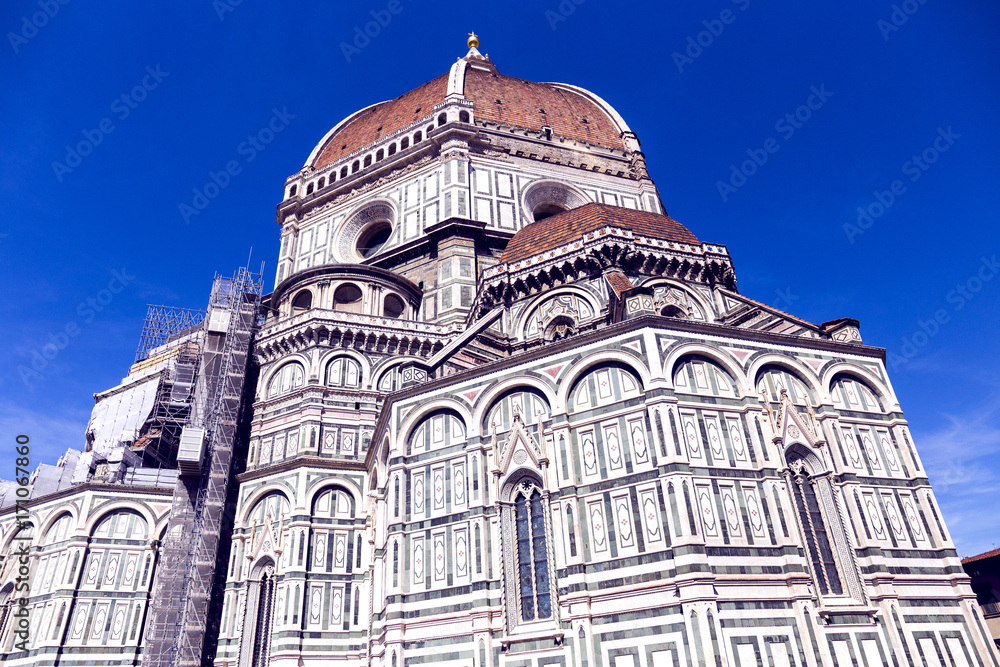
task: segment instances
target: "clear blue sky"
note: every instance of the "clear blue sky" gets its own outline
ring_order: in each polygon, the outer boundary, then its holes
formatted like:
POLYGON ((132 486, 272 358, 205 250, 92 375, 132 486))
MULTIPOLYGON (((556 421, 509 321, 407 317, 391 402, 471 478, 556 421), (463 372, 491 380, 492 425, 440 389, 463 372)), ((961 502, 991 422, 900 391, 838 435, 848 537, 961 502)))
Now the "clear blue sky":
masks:
POLYGON ((5 288, 0 313, 0 451, 11 452, 15 433, 31 433, 36 462, 53 462, 68 447, 81 447, 94 393, 118 384, 132 361, 147 303, 203 308, 214 271, 229 274, 252 253, 272 277, 280 232, 273 215, 286 177, 299 169, 317 141, 343 116, 441 75, 465 50, 465 35, 474 29, 501 72, 530 80, 567 82, 591 89, 614 105, 638 134, 668 211, 704 240, 728 244, 736 264, 740 291, 817 323, 846 315, 861 320, 864 342, 911 356, 890 373, 962 556, 977 553, 1000 541, 1000 359, 997 348, 1000 276, 977 283, 982 262, 1000 254, 996 219, 1000 174, 998 6, 991 2, 911 1, 894 13, 893 2, 767 3, 756 0, 675 3, 578 1, 490 4, 399 0, 389 13, 389 2, 251 2, 99 3, 10 0, 0 8, 0 119, 0 270, 5 288), (240 173, 186 225, 178 208, 231 160, 239 162, 240 173), (27 383, 21 376, 36 352, 68 326, 77 334, 27 383), (275 109, 295 115, 262 151, 240 145, 269 122, 275 109), (387 24, 358 52, 343 53, 375 11, 387 24), (730 171, 753 156, 765 161, 743 182, 730 171), (65 148, 89 141, 97 145, 78 161, 65 148), (856 228, 859 206, 878 214, 856 228))

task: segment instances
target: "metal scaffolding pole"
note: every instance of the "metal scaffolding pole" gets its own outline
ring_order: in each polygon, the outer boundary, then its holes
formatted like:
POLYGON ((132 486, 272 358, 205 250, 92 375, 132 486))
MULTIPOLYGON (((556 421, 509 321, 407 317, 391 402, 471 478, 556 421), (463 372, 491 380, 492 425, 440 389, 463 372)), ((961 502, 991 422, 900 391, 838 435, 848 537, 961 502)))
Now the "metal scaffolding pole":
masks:
MULTIPOLYGON (((224 511, 232 475, 233 450, 239 423, 252 338, 259 325, 259 309, 262 287, 261 276, 242 267, 232 279, 216 277, 205 322, 208 337, 188 427, 204 428, 203 455, 200 475, 181 475, 175 488, 167 534, 164 542, 143 663, 157 667, 195 667, 203 664, 209 612, 216 572, 224 511)), ((213 656, 204 656, 208 663, 213 656)))

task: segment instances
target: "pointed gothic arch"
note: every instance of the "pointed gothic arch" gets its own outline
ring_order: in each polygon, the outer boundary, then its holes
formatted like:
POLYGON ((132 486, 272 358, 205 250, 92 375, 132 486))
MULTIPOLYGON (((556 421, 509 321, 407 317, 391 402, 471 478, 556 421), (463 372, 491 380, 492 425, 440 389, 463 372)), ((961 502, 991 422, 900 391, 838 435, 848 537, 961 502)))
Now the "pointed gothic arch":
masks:
POLYGON ((501 491, 502 552, 504 567, 508 631, 526 624, 558 621, 557 598, 554 574, 554 552, 552 548, 552 522, 549 509, 549 493, 545 490, 541 477, 536 472, 522 469, 510 476, 501 491))
POLYGON ((810 443, 796 442, 785 447, 784 456, 787 466, 783 472, 792 503, 792 512, 797 525, 819 598, 852 598, 860 604, 865 601, 848 534, 844 525, 835 488, 831 482, 829 470, 810 443))
POLYGON ((240 659, 239 663, 240 667, 263 667, 268 663, 271 635, 273 624, 276 569, 274 560, 265 556, 254 565, 246 582, 246 597, 243 630, 241 634, 240 659))

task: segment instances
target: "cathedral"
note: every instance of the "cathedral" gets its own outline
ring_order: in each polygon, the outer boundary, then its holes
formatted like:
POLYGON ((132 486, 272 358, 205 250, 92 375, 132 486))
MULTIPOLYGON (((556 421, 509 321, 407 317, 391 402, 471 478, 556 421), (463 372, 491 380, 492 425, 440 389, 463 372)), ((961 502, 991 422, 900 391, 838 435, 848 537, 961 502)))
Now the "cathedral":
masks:
POLYGON ((394 99, 361 109, 331 128, 285 184, 276 210, 281 240, 272 286, 247 268, 215 280, 204 310, 150 307, 136 360, 118 386, 97 394, 85 436, 57 462, 34 471, 28 502, 8 482, 0 491, 0 660, 5 665, 216 667, 754 667, 1000 667, 1000 663, 887 374, 885 349, 864 345, 857 320, 843 317, 816 325, 740 294, 731 253, 667 215, 634 131, 607 101, 575 85, 529 82, 500 72, 472 35, 468 52, 441 75, 394 99))

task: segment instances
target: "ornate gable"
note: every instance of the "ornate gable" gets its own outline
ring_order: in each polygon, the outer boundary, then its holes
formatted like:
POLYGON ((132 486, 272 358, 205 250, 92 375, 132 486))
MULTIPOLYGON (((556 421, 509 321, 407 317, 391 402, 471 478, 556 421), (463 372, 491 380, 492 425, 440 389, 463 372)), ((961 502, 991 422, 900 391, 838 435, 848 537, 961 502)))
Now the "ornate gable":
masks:
POLYGON ((519 410, 515 407, 511 430, 502 446, 498 445, 496 434, 493 435, 493 443, 495 459, 497 463, 497 470, 502 478, 508 475, 512 470, 525 466, 530 461, 531 466, 540 470, 543 464, 547 465, 548 461, 544 455, 539 445, 528 431, 523 422, 519 410))

